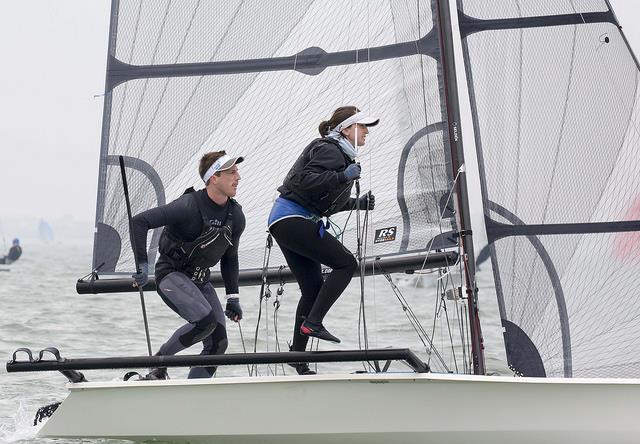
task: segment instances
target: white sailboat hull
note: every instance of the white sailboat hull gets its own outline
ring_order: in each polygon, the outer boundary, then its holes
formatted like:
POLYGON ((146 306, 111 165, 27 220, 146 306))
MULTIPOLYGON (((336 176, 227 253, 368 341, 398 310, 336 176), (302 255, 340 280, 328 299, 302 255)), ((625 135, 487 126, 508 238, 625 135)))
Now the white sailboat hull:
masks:
POLYGON ((178 442, 241 443, 472 443, 636 443, 640 434, 640 380, 552 379, 423 374, 365 374, 240 378, 225 378, 202 380, 148 381, 69 384, 70 394, 39 432, 40 437, 90 438, 94 437, 127 439, 137 441, 157 439, 178 442))

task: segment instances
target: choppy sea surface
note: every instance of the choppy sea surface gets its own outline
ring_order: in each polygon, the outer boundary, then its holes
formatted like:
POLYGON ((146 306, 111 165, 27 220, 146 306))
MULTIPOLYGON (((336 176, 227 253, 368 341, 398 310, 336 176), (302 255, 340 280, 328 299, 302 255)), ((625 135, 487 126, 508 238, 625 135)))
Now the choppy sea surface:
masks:
MULTIPOLYGON (((9 266, 1 266, 0 277, 0 353, 6 363, 17 348, 26 347, 36 352, 48 346, 57 347, 65 358, 129 356, 145 356, 147 351, 139 297, 138 293, 80 295, 75 292, 75 281, 90 271, 92 242, 88 239, 50 242, 23 240, 23 258, 9 266)), ((35 437, 38 428, 32 425, 35 413, 39 407, 64 399, 66 379, 58 372, 8 373, 4 365, 0 371, 0 443, 124 443, 130 441, 108 440, 49 440, 35 437)), ((427 361, 429 357, 388 282, 382 277, 365 280, 365 301, 369 348, 409 347, 427 361)), ((447 310, 437 310, 436 274, 418 276, 394 275, 394 282, 427 331, 434 334, 434 342, 449 370, 455 370, 454 356, 461 362, 461 350, 458 344, 452 348, 449 341, 449 331, 459 336, 460 327, 454 322, 462 307, 453 301, 447 301, 447 310)), ((491 287, 491 280, 484 269, 478 279, 480 306, 488 373, 510 374, 506 366, 496 303, 491 287)), ((330 331, 342 339, 342 344, 330 346, 321 343, 320 349, 358 349, 358 315, 360 300, 360 282, 355 279, 326 317, 324 323, 330 331)), ((155 352, 162 343, 183 321, 166 306, 155 292, 145 292, 145 299, 152 345, 155 352)), ((278 337, 281 348, 285 350, 290 337, 299 291, 296 284, 285 284, 277 317, 278 337)), ((241 288, 241 301, 245 315, 241 324, 245 348, 252 350, 259 304, 259 287, 241 288)), ((274 305, 277 284, 271 284, 272 298, 264 303, 257 347, 259 351, 275 350, 274 305)), ((126 370, 84 371, 90 381, 121 379, 126 370)), ((229 343, 228 353, 243 352, 239 328, 228 321, 229 343)), ((361 363, 319 365, 318 372, 351 371, 362 369, 361 363)), ((247 367, 221 367, 216 377, 247 376, 247 367)), ((169 369, 172 380, 185 377, 189 369, 169 369)), ((431 364, 434 370, 446 371, 431 353, 431 364)), ((197 354, 201 349, 196 344, 184 353, 197 354)), ((273 368, 260 368, 261 374, 277 371, 273 368)))

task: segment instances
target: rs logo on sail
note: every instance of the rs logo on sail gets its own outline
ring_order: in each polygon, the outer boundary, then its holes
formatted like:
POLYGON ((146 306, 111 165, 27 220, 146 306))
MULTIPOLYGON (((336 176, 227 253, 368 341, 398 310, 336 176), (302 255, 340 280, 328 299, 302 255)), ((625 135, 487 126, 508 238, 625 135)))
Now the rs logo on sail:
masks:
POLYGON ((396 239, 396 235, 397 227, 393 226, 395 227, 390 227, 376 230, 375 233, 374 243, 393 241, 396 239))

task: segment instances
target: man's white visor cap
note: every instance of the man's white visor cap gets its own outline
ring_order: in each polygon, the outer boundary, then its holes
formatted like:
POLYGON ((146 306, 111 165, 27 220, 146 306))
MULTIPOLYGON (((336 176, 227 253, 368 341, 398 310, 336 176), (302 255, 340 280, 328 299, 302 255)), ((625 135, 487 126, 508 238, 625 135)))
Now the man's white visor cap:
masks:
POLYGON ((339 132, 348 127, 354 124, 358 123, 369 127, 377 125, 379 122, 379 118, 377 118, 370 116, 366 113, 361 111, 353 115, 346 119, 335 127, 333 131, 339 132))
POLYGON ((218 172, 228 170, 236 164, 241 163, 244 159, 242 156, 234 157, 225 154, 220 158, 214 162, 201 179, 206 183, 214 174, 218 172))

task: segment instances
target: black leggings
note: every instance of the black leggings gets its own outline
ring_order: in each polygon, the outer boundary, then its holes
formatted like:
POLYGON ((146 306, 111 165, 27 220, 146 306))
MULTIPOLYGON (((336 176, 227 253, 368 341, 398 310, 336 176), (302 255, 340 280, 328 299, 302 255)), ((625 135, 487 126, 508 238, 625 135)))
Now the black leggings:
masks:
POLYGON ((337 239, 326 231, 321 239, 318 231, 319 225, 310 220, 298 217, 291 217, 279 221, 270 227, 270 231, 277 242, 287 262, 301 289, 301 297, 297 307, 291 351, 305 351, 309 337, 299 334, 299 328, 304 318, 320 323, 329 310, 347 286, 357 268, 357 262, 354 257, 337 239), (332 271, 324 281, 322 276, 321 265, 331 267, 332 271))

